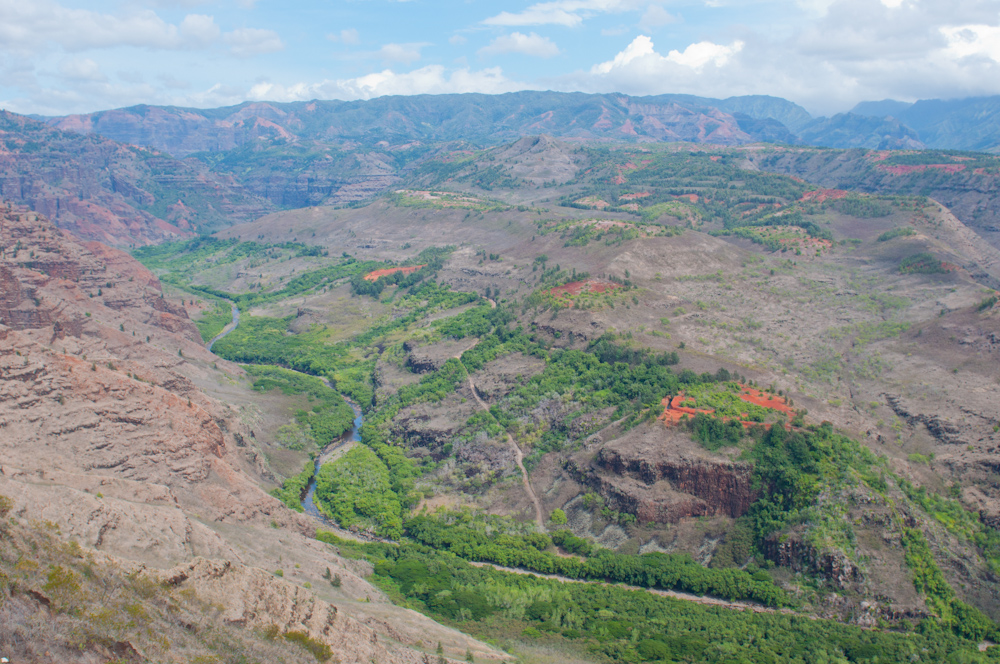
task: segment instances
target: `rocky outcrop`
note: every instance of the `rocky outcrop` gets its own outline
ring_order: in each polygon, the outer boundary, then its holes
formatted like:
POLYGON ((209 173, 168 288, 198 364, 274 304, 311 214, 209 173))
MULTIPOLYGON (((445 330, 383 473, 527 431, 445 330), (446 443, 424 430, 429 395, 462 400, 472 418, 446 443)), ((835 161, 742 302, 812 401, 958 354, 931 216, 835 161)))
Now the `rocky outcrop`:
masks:
POLYGON ((117 245, 145 244, 193 236, 194 232, 245 222, 270 210, 271 204, 248 193, 227 176, 212 174, 205 165, 193 160, 180 161, 165 155, 95 136, 87 137, 52 129, 43 123, 7 112, 0 112, 0 197, 28 206, 79 237, 117 245), (199 205, 183 206, 183 200, 197 201, 199 205))
POLYGON ((961 430, 958 426, 936 414, 932 415, 913 411, 914 409, 906 404, 901 396, 889 394, 884 394, 887 403, 894 412, 910 426, 914 426, 918 424, 923 424, 931 435, 942 443, 953 445, 966 445, 967 441, 960 437, 961 430))
POLYGON ((190 589, 204 602, 223 607, 222 620, 233 625, 259 630, 275 626, 278 633, 303 632, 316 641, 330 647, 337 662, 364 664, 374 662, 422 664, 423 655, 407 648, 396 646, 380 638, 374 630, 348 617, 341 615, 335 607, 319 599, 310 591, 278 578, 263 570, 242 565, 226 560, 197 559, 162 573, 159 580, 166 586, 180 590, 190 589))
POLYGON ((766 558, 779 566, 789 568, 796 572, 809 573, 825 579, 838 587, 845 588, 854 583, 862 581, 864 577, 860 569, 843 554, 836 551, 817 551, 815 547, 793 536, 773 535, 765 539, 763 545, 763 552, 766 558))
POLYGON ((600 448, 597 452, 578 455, 567 461, 565 469, 577 481, 603 496, 613 510, 634 514, 639 522, 673 523, 691 516, 726 516, 735 518, 744 514, 757 497, 752 480, 752 466, 699 452, 689 440, 685 441, 681 433, 650 429, 643 432, 633 432, 600 448))

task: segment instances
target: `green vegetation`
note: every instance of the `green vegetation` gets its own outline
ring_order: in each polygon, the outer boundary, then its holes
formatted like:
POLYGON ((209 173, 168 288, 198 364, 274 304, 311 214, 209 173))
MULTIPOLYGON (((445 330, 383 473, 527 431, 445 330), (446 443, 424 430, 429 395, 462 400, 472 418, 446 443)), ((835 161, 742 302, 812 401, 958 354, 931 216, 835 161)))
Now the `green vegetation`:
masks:
POLYGON ((327 378, 334 384, 334 389, 346 395, 363 407, 371 403, 374 393, 371 379, 375 358, 368 349, 373 342, 394 331, 402 329, 434 312, 446 310, 477 300, 479 296, 469 293, 459 293, 430 282, 415 285, 396 302, 396 306, 406 313, 394 319, 376 324, 363 333, 347 341, 332 343, 327 341, 328 333, 319 326, 300 334, 288 334, 288 327, 295 317, 275 318, 244 315, 236 330, 218 342, 213 349, 220 356, 233 361, 251 364, 271 364, 327 378))
POLYGON ((198 318, 194 320, 202 337, 203 341, 208 342, 223 331, 226 325, 230 323, 232 319, 232 313, 231 308, 227 302, 217 300, 213 302, 214 307, 204 310, 198 318))
POLYGON ((270 494, 280 500, 289 508, 299 512, 303 512, 302 500, 306 493, 309 484, 315 474, 315 463, 311 458, 306 464, 302 472, 286 479, 280 488, 276 488, 271 490, 270 494))
POLYGON ((949 586, 937 564, 922 532, 914 528, 906 528, 903 539, 906 563, 912 572, 916 589, 926 597, 928 608, 934 612, 944 625, 952 629, 957 635, 966 639, 977 641, 987 638, 995 639, 998 635, 997 626, 977 609, 966 604, 957 599, 953 589, 949 586))
POLYGON ((686 203, 679 201, 667 201, 660 203, 656 203, 642 209, 641 214, 644 221, 649 222, 655 221, 662 216, 667 215, 674 217, 681 220, 696 220, 702 218, 702 213, 696 208, 686 203))
POLYGON ((402 535, 402 503, 394 490, 388 467, 374 452, 363 446, 356 446, 335 461, 321 465, 317 478, 315 497, 316 502, 327 515, 335 519, 343 528, 372 526, 379 536, 397 539, 402 535))
POLYGON ((351 279, 352 292, 358 295, 368 295, 377 298, 387 286, 396 285, 401 289, 410 288, 426 280, 431 280, 441 268, 448 255, 455 249, 451 246, 447 247, 431 247, 421 252, 414 261, 413 265, 423 265, 420 269, 407 273, 401 271, 379 277, 374 281, 368 281, 363 277, 371 271, 388 267, 402 267, 382 265, 363 272, 357 272, 351 279))
MULTIPOLYGON (((943 662, 984 663, 994 660, 991 653, 978 654, 976 641, 942 629, 935 620, 924 620, 910 632, 867 630, 845 623, 777 613, 754 613, 692 603, 617 586, 594 583, 570 583, 472 566, 451 554, 417 544, 354 544, 320 531, 318 538, 336 545, 342 554, 368 558, 375 564, 375 581, 396 600, 467 631, 515 639, 539 639, 550 646, 585 652, 601 661, 636 663, 647 661, 770 664, 790 664, 852 662, 866 663, 943 662)), ((756 583, 768 584, 766 572, 743 572, 756 583)), ((670 557, 656 553, 654 566, 670 557)))
MULTIPOLYGON (((739 396, 743 390, 740 384, 733 382, 722 382, 718 383, 705 383, 684 389, 685 401, 682 406, 713 410, 716 417, 737 420, 747 420, 755 422, 761 422, 787 419, 784 415, 777 411, 742 400, 739 396)), ((772 395, 775 405, 786 405, 786 398, 772 395)))
POLYGON ((305 395, 308 399, 309 409, 298 409, 295 414, 296 420, 305 429, 304 433, 320 448, 352 428, 355 412, 339 393, 329 388, 321 379, 290 370, 268 365, 251 365, 246 367, 248 374, 254 377, 253 389, 262 392, 277 388, 287 395, 305 395))
MULTIPOLYGON (((506 210, 510 207, 501 202, 454 192, 442 191, 434 191, 425 196, 419 192, 407 191, 390 193, 385 198, 398 207, 441 210, 458 208, 481 212, 506 210)), ((505 176, 502 172, 483 169, 478 175, 475 184, 486 191, 496 186, 504 188, 510 185, 516 186, 517 181, 505 176)), ((428 173, 433 170, 439 173, 449 170, 460 170, 467 162, 463 161, 453 165, 432 162, 421 167, 421 173, 428 173)))
POLYGON ((940 259, 927 252, 923 252, 918 254, 905 258, 900 262, 899 269, 900 273, 907 274, 919 273, 922 274, 930 274, 945 273, 949 271, 940 259))
POLYGON ((890 202, 870 197, 852 196, 847 197, 834 201, 833 205, 837 210, 844 214, 860 218, 873 218, 889 216, 893 212, 893 208, 890 202))
POLYGON ((911 227, 905 226, 907 227, 898 227, 890 230, 880 235, 877 239, 878 242, 885 242, 900 237, 906 237, 915 235, 915 230, 911 227))
POLYGON ((406 534, 437 551, 447 551, 466 560, 489 562, 504 566, 519 567, 546 574, 555 574, 575 579, 605 580, 652 588, 683 591, 701 595, 706 594, 724 598, 753 600, 769 606, 779 606, 788 603, 785 593, 773 583, 767 573, 756 576, 743 570, 735 569, 716 570, 703 567, 686 554, 647 554, 640 556, 621 554, 598 548, 587 560, 560 556, 544 551, 553 543, 550 538, 541 534, 516 535, 475 527, 475 522, 446 517, 417 516, 406 523, 406 534))

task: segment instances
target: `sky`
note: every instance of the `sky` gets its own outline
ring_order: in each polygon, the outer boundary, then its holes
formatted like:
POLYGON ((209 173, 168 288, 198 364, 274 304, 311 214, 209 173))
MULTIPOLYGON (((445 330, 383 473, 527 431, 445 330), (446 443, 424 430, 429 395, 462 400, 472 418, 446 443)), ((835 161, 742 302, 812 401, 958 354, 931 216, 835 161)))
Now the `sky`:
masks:
POLYGON ((208 108, 254 100, 367 99, 383 95, 469 92, 498 93, 529 89, 646 94, 682 93, 721 98, 750 94, 774 95, 799 103, 816 116, 844 112, 862 100, 952 98, 1000 94, 1000 0, 555 0, 543 1, 391 0, 93 0, 0 0, 0 108, 26 114, 65 115, 147 103, 208 108))

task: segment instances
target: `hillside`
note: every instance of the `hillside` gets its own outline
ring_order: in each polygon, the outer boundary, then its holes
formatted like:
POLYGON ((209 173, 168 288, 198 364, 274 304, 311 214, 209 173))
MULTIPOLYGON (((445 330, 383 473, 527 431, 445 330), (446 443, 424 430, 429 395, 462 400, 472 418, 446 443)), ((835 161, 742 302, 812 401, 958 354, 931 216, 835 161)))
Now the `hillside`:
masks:
POLYGON ((420 638, 441 641, 456 655, 470 649, 488 658, 493 649, 389 603, 383 592, 363 580, 370 568, 315 540, 316 523, 288 509, 264 490, 273 483, 269 443, 295 398, 257 398, 243 370, 207 352, 188 313, 200 310, 192 299, 167 299, 159 280, 125 253, 97 243, 83 244, 32 211, 5 204, 0 213, 0 430, 0 529, 0 650, 16 661, 190 661, 199 657, 217 661, 315 660, 306 648, 333 650, 342 662, 421 662, 420 638))
POLYGON ((977 153, 950 151, 876 151, 860 150, 840 151, 801 149, 779 150, 760 149, 750 152, 747 157, 753 165, 764 170, 796 176, 827 187, 888 195, 917 195, 930 197, 942 203, 965 224, 995 248, 1000 248, 1000 211, 997 194, 1000 183, 1000 161, 994 156, 977 153))
MULTIPOLYGON (((717 627, 725 642, 696 646, 690 661, 720 661, 724 647, 736 648, 745 661, 802 661, 777 643, 792 633, 851 661, 903 661, 916 651, 894 645, 897 631, 934 629, 944 655, 976 650, 962 641, 990 633, 997 616, 995 526, 1000 515, 993 460, 997 439, 997 253, 942 206, 927 198, 825 189, 793 178, 753 170, 759 156, 742 149, 617 144, 574 147, 543 136, 487 150, 442 153, 413 170, 414 189, 399 189, 368 206, 280 212, 223 232, 213 244, 175 244, 138 253, 164 280, 242 309, 239 328, 213 347, 217 355, 252 365, 261 390, 293 390, 275 365, 324 377, 363 408, 365 424, 357 442, 323 451, 314 500, 322 512, 343 525, 402 545, 360 544, 381 583, 427 615, 499 636, 505 650, 539 662, 543 647, 588 662, 584 649, 613 661, 643 660, 662 647, 683 660, 682 648, 657 630, 680 630, 687 642, 710 623, 696 609, 648 605, 656 620, 634 618, 625 596, 596 596, 594 581, 617 581, 684 598, 689 603, 728 601, 766 614, 775 608, 870 629, 865 657, 851 645, 861 632, 833 635, 831 624, 776 626, 768 639, 749 646, 724 612, 717 627), (583 583, 571 594, 533 610, 520 594, 490 595, 494 583, 523 592, 554 592, 553 579, 531 591, 496 572, 473 572, 450 554, 474 564, 527 569, 583 583), (595 611, 612 605, 636 631, 631 639, 595 611), (304 242, 324 250, 312 259, 286 242, 304 242), (672 623, 674 609, 695 625, 672 623)), ((301 477, 289 474, 282 496, 296 508, 301 477)), ((319 440, 288 446, 291 457, 324 447, 319 440)), ((309 432, 309 418, 299 415, 295 425, 309 432)))
POLYGON ((196 153, 222 153, 262 140, 342 145, 353 142, 369 148, 382 142, 394 146, 415 142, 468 141, 482 147, 540 133, 583 139, 682 141, 728 145, 759 141, 843 148, 896 149, 924 148, 995 151, 998 144, 1000 98, 990 97, 955 100, 922 100, 912 104, 897 102, 862 102, 849 112, 815 118, 798 105, 783 99, 758 95, 715 99, 685 95, 631 96, 526 91, 499 95, 452 95, 385 97, 360 102, 320 101, 288 103, 250 102, 232 108, 202 109, 142 106, 46 119, 50 125, 68 131, 99 134, 118 141, 151 147, 181 157, 196 153))
POLYGON ((147 244, 184 237, 247 221, 271 209, 267 202, 249 194, 229 177, 214 174, 198 162, 180 161, 162 153, 102 138, 55 130, 38 121, 3 111, 0 115, 0 162, 3 168, 0 193, 5 200, 28 206, 81 238, 117 245, 147 244))
MULTIPOLYGON (((813 118, 800 107, 781 99, 759 96, 712 99, 683 95, 639 96, 522 92, 503 95, 455 95, 378 98, 367 102, 249 103, 229 108, 201 109, 143 106, 45 120, 46 124, 5 113, 7 175, 1 192, 9 199, 30 206, 80 236, 120 246, 155 242, 243 223, 275 210, 362 204, 396 188, 443 181, 427 177, 429 167, 442 174, 454 172, 467 162, 479 170, 476 180, 485 190, 514 186, 514 180, 497 180, 497 166, 480 158, 508 144, 542 135, 568 145, 563 152, 602 142, 735 146, 770 143, 887 151, 920 150, 926 145, 991 151, 990 122, 974 120, 991 114, 996 101, 988 98, 957 103, 870 104, 830 118, 813 118), (894 109, 901 117, 879 114, 894 109)), ((890 179, 861 174, 860 165, 834 167, 848 179, 841 183, 813 159, 807 171, 781 166, 782 171, 832 186, 858 187, 870 192, 932 193, 977 230, 996 226, 990 198, 981 196, 980 170, 993 162, 973 165, 959 178, 930 182, 936 171, 890 179)), ((520 170, 538 170, 528 162, 509 171, 516 179, 520 170)), ((552 172, 570 173, 571 158, 552 172)), ((533 185, 543 183, 538 172, 528 178, 533 185)), ((518 160, 506 152, 500 157, 511 164, 518 160)))
MULTIPOLYGON (((214 658, 233 663, 308 656, 353 661, 646 662, 811 662, 820 650, 830 662, 992 661, 1000 634, 1000 504, 995 457, 1000 446, 1000 252, 985 229, 955 215, 939 195, 962 187, 991 202, 995 156, 931 151, 837 151, 791 146, 569 141, 542 134, 487 148, 459 142, 398 151, 400 170, 373 200, 278 210, 214 234, 121 250, 76 239, 25 208, 6 206, 0 226, 0 496, 10 521, 0 557, 1 618, 16 626, 18 656, 30 657, 46 642, 82 661, 214 658), (116 588, 106 616, 84 609, 105 587, 116 588), (121 615, 139 604, 142 629, 125 637, 121 615), (46 630, 33 637, 28 616, 40 610, 46 630), (198 631, 183 631, 200 614, 198 631)), ((288 146, 255 147, 273 158, 288 146)))
POLYGON ((122 142, 152 147, 180 157, 202 152, 225 152, 263 138, 285 141, 319 141, 334 145, 357 143, 366 147, 462 140, 481 145, 494 145, 541 132, 564 137, 689 141, 731 145, 761 140, 784 140, 794 138, 779 128, 782 119, 798 125, 806 112, 791 102, 766 96, 716 100, 684 95, 644 97, 527 91, 497 95, 476 94, 395 96, 352 102, 318 100, 289 103, 252 102, 233 107, 206 110, 143 106, 45 120, 49 125, 65 131, 100 135, 122 142))

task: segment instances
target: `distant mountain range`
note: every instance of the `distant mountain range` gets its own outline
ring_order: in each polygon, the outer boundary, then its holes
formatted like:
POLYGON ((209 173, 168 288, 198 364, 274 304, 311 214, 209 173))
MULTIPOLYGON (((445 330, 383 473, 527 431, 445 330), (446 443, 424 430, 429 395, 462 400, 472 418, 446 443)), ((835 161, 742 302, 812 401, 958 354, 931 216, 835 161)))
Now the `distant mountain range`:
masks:
MULTIPOLYGON (((42 213, 77 236, 117 245, 154 243, 247 222, 275 210, 360 203, 406 183, 429 183, 433 172, 445 179, 461 175, 487 190, 495 178, 525 178, 536 185, 574 177, 575 146, 595 143, 680 141, 732 147, 754 143, 888 150, 927 148, 1000 152, 1000 97, 958 101, 866 102, 832 118, 815 118, 791 101, 767 96, 734 97, 722 100, 683 95, 647 97, 551 92, 521 92, 501 95, 457 95, 388 97, 351 102, 248 103, 216 110, 142 106, 55 118, 33 118, 0 111, 0 196, 42 213), (562 139, 557 155, 534 145, 486 156, 478 151, 541 135, 562 139), (559 168, 546 164, 544 177, 527 173, 541 150, 546 161, 558 156, 559 168), (475 158, 477 166, 471 170, 457 162, 475 158)), ((931 192, 952 204, 964 201, 963 218, 985 223, 975 198, 994 181, 975 170, 946 172, 911 173, 888 188, 901 193, 931 192)), ((885 186, 859 151, 810 168, 782 161, 779 170, 820 183, 850 182, 850 187, 879 192, 885 186)), ((950 162, 946 155, 928 155, 929 163, 950 162)), ((989 211, 987 226, 994 227, 995 211, 989 211)))
POLYGON ((1000 96, 949 101, 931 100, 908 103, 891 100, 859 103, 852 112, 814 119, 804 108, 784 99, 765 96, 749 96, 715 99, 684 95, 634 97, 623 95, 523 91, 499 95, 467 94, 380 97, 369 101, 253 102, 218 109, 197 109, 143 105, 80 115, 39 119, 60 130, 99 135, 121 142, 158 149, 176 157, 229 151, 259 139, 330 144, 351 148, 462 140, 478 145, 495 145, 527 135, 547 134, 564 138, 678 141, 733 145, 759 141, 844 148, 901 149, 928 148, 1000 152, 1000 96))

